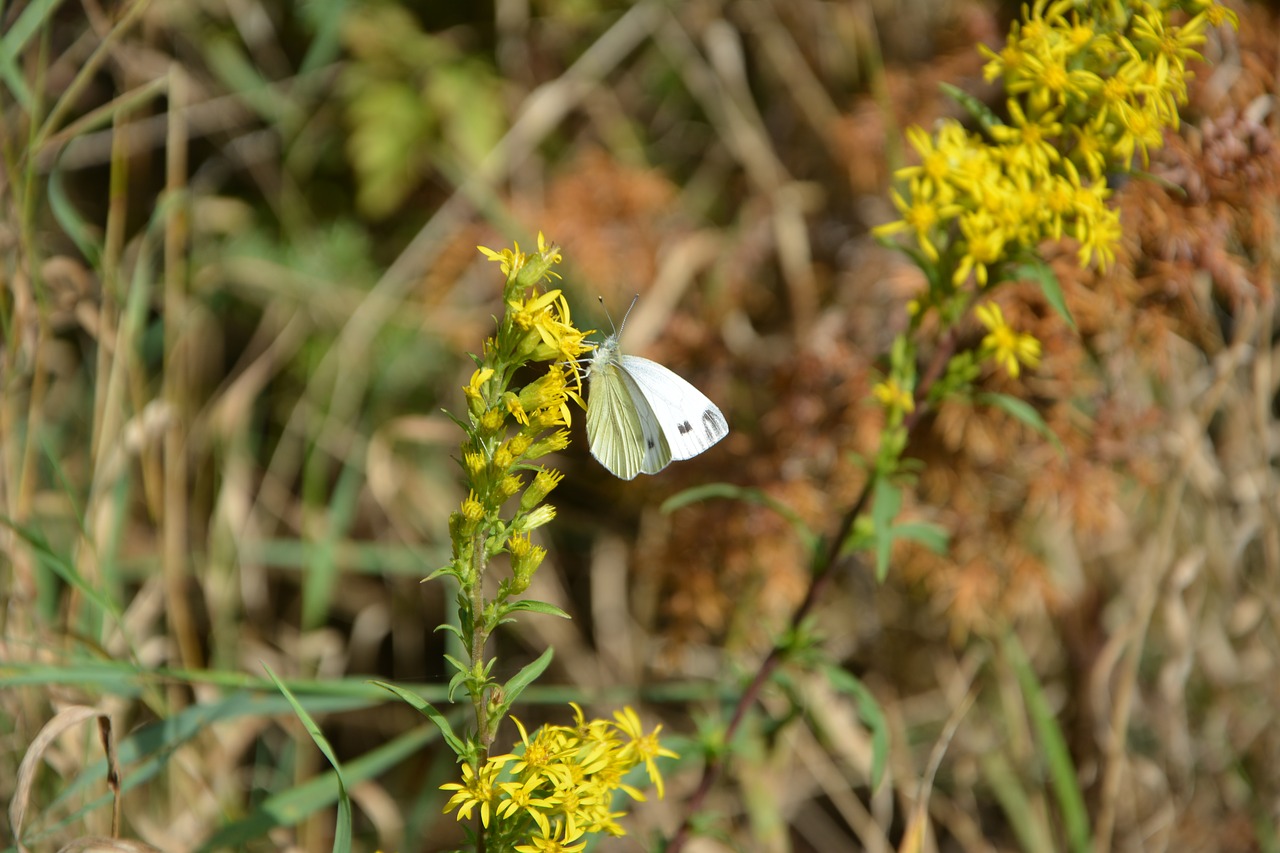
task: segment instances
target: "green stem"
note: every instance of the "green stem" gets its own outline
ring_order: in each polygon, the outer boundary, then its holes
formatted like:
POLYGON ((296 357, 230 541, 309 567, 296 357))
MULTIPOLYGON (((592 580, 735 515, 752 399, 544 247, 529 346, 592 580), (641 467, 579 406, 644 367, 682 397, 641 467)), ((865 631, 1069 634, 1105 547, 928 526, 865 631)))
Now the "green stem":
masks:
MULTIPOLYGON (((469 652, 473 678, 484 672, 483 661, 487 630, 484 620, 483 576, 487 565, 485 534, 477 533, 472 537, 469 603, 471 611, 471 631, 469 652)), ((469 687, 476 719, 476 727, 479 749, 475 757, 474 768, 478 775, 487 762, 488 750, 493 738, 488 717, 488 706, 483 679, 478 685, 474 679, 469 687)), ((486 849, 485 828, 478 815, 475 824, 477 853, 483 853, 486 849)))
MULTIPOLYGON (((487 639, 487 631, 484 621, 483 579, 487 561, 485 538, 483 534, 476 534, 472 543, 472 583, 469 591, 472 627, 469 652, 473 673, 483 672, 484 649, 487 639)), ((477 735, 481 750, 478 758, 477 771, 487 757, 488 748, 493 739, 487 712, 486 692, 483 685, 476 687, 473 682, 471 693, 476 716, 477 735)))

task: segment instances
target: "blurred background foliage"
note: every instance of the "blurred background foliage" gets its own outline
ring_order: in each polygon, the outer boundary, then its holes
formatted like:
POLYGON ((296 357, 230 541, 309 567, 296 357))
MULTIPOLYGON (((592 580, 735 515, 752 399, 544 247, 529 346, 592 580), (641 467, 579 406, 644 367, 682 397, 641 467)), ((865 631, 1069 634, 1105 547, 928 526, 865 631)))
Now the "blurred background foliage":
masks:
MULTIPOLYGON (((661 501, 688 486, 720 480, 761 490, 826 530, 861 488, 880 417, 864 400, 919 281, 913 268, 867 235, 894 215, 887 193, 904 126, 963 112, 938 91, 944 81, 989 99, 976 44, 998 46, 1017 5, 988 2, 697 0, 686 3, 498 0, 491 4, 240 0, 0 1, 0 283, 4 283, 0 415, 0 738, 0 801, 14 798, 17 767, 57 708, 90 704, 113 715, 126 785, 123 834, 168 849, 328 849, 335 787, 318 753, 262 671, 267 662, 323 722, 353 784, 359 849, 442 850, 461 842, 438 786, 456 771, 415 714, 366 684, 370 677, 401 679, 441 702, 450 590, 417 581, 447 559, 446 517, 459 504, 455 427, 447 420, 499 308, 500 280, 474 249, 547 236, 565 248, 565 290, 583 327, 609 328, 596 296, 616 314, 639 292, 626 347, 676 368, 722 406, 733 431, 720 446, 659 476, 621 484, 590 460, 576 423, 536 596, 576 618, 525 618, 497 641, 509 674, 553 644, 557 658, 519 716, 535 724, 574 698, 606 714, 625 699, 689 738, 721 714, 806 589, 805 551, 788 524, 765 506, 713 501, 662 514, 661 501)), ((704 816, 703 850, 891 850, 926 822, 925 850, 1079 849, 1080 820, 1095 850, 1277 850, 1280 813, 1280 613, 1275 267, 1280 170, 1276 106, 1280 24, 1272 4, 1239 3, 1240 31, 1211 33, 1180 130, 1116 196, 1129 237, 1108 275, 1075 269, 1071 246, 1047 247, 1079 329, 1069 330, 1029 285, 999 294, 1006 317, 1045 342, 1044 366, 1018 385, 993 374, 985 383, 1033 403, 1066 447, 1065 455, 1001 410, 948 404, 908 451, 922 463, 907 515, 953 531, 949 555, 902 548, 883 586, 866 566, 846 577, 818 618, 828 652, 877 697, 892 737, 887 782, 872 789, 872 739, 853 700, 817 677, 780 681, 738 746, 740 758, 704 816), (1063 764, 1045 733, 1058 730, 1084 812, 1049 781, 1063 764)), ((106 830, 104 769, 97 746, 80 730, 39 747, 46 769, 13 821, 40 828, 42 846, 106 830)), ((648 844, 675 825, 700 757, 691 739, 661 801, 639 807, 618 850, 648 844)))

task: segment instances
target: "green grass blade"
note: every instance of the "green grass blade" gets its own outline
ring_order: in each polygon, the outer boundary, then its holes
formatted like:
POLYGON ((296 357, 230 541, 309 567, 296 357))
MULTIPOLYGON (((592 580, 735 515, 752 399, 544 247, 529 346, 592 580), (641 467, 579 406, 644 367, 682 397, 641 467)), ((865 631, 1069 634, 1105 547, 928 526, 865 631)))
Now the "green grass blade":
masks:
MULTIPOLYGON (((222 828, 199 847, 199 853, 208 853, 228 849, 243 849, 248 842, 262 838, 274 827, 295 824, 303 817, 334 802, 337 798, 337 780, 335 774, 330 772, 290 789, 271 796, 247 817, 222 828)), ((440 734, 433 724, 424 724, 345 764, 344 776, 354 784, 372 779, 419 752, 440 734)))
POLYGON ((739 501, 767 507, 786 519, 797 534, 801 537, 807 548, 811 549, 817 544, 817 537, 796 511, 759 489, 739 486, 728 483, 710 483, 683 490, 664 501, 660 508, 661 513, 669 514, 688 505, 716 498, 739 501))
POLYGON ((1067 834, 1069 849, 1075 853, 1089 853, 1091 846, 1091 834, 1088 817, 1076 771, 1063 734, 1044 694, 1040 684, 1016 636, 1010 632, 1003 639, 1002 648, 1013 669, 1025 699, 1032 724, 1047 764, 1050 780, 1067 834))
POLYGON ((323 625, 328 615, 333 593, 339 577, 339 563, 336 553, 339 543, 350 528, 364 481, 362 472, 356 465, 348 464, 342 470, 329 502, 323 538, 313 553, 314 559, 303 576, 302 607, 302 624, 305 629, 317 628, 323 625))
POLYGON ((1025 401, 1004 393, 983 392, 974 396, 976 402, 993 406, 1000 409, 1032 429, 1047 440, 1065 457, 1066 451, 1059 438, 1053 432, 1038 411, 1025 401))
POLYGON ((1037 813, 1021 783, 1002 752, 992 751, 984 754, 981 765, 983 775, 1005 815, 1021 849, 1028 851, 1055 851, 1050 831, 1037 817, 1037 813))
POLYGON ((341 764, 324 734, 311 716, 288 688, 277 677, 270 667, 264 664, 264 668, 271 679, 288 701, 316 745, 328 760, 333 768, 338 790, 338 806, 334 840, 332 848, 335 853, 350 853, 352 829, 352 808, 349 794, 343 775, 341 764))
POLYGON ((889 728, 887 720, 877 700, 863 682, 844 669, 834 665, 825 666, 823 671, 831 685, 840 692, 854 699, 856 703, 859 717, 871 732, 873 745, 871 776, 872 791, 878 789, 882 779, 889 755, 889 728))
POLYGON ((504 686, 504 709, 510 707, 525 689, 543 673, 554 657, 554 648, 548 647, 537 659, 523 667, 518 673, 508 680, 504 686))
POLYGON ((63 0, 35 0, 22 11, 12 25, 0 37, 0 78, 14 95, 24 112, 30 113, 33 106, 33 96, 18 65, 17 58, 31 40, 50 19, 63 0))
POLYGON ((372 683, 394 694, 429 718, 436 725, 447 744, 459 756, 466 754, 470 751, 466 743, 454 733, 452 726, 444 715, 426 700, 416 693, 392 683, 383 681, 374 681, 372 683))

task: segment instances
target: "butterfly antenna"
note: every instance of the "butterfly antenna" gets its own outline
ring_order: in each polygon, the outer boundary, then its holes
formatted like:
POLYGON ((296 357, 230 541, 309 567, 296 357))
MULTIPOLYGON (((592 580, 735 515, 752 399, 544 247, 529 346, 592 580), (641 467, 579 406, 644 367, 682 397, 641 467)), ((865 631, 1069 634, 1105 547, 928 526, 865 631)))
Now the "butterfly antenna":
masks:
POLYGON ((639 294, 637 292, 634 296, 625 314, 622 322, 617 331, 618 336, 620 337, 631 312, 639 298, 639 294))
MULTIPOLYGON (((612 319, 612 318, 607 306, 604 301, 602 295, 597 295, 602 309, 606 315, 606 317, 610 323, 613 335, 617 335, 618 330, 612 319)), ((624 324, 625 322, 625 316, 624 318, 624 324)))

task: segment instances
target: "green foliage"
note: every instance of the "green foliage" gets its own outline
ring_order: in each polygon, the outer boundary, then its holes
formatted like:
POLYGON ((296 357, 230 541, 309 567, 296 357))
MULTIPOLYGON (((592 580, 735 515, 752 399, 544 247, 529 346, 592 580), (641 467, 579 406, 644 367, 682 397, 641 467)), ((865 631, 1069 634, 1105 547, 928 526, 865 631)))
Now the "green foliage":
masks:
POLYGON ((338 789, 338 800, 337 821, 333 846, 334 853, 347 853, 351 850, 352 808, 350 798, 340 763, 329 742, 311 716, 288 688, 269 667, 265 667, 269 677, 284 696, 302 723, 313 741, 333 767, 338 789))
POLYGON ((1068 848, 1075 853, 1086 853, 1093 849, 1088 816, 1078 778, 1063 732, 1036 676, 1016 636, 1007 632, 1001 647, 1017 679, 1048 770, 1049 777, 1067 833, 1068 848))
POLYGON ((369 218, 382 219, 397 211, 432 172, 439 167, 470 172, 478 169, 505 131, 505 114, 498 80, 490 67, 460 51, 443 38, 423 32, 407 9, 391 5, 364 5, 352 13, 345 26, 345 41, 353 57, 344 69, 339 87, 350 131, 347 151, 358 178, 357 208, 369 218))

